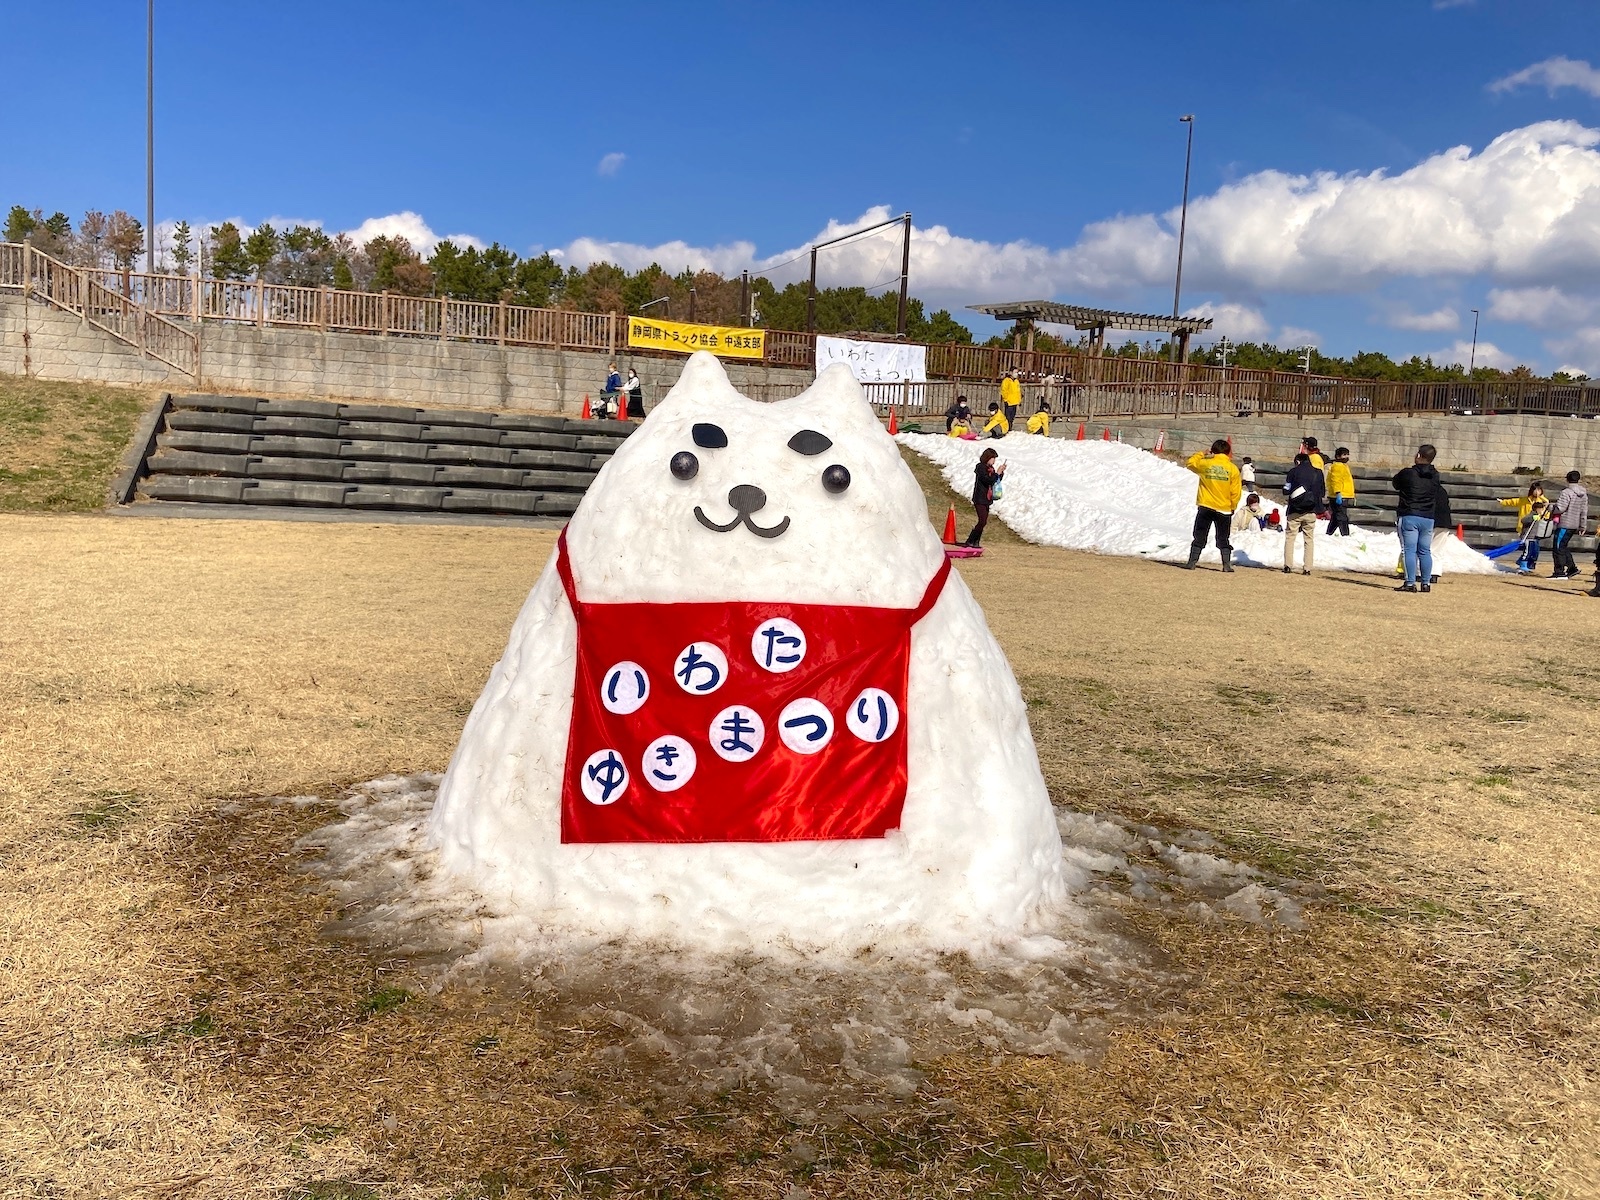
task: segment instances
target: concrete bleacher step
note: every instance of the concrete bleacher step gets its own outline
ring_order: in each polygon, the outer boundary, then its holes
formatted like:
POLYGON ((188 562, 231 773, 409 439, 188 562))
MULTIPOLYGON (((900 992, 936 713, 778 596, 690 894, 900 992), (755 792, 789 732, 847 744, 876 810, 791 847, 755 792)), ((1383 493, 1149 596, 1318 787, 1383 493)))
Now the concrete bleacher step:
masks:
POLYGON ((172 396, 150 453, 141 465, 135 494, 146 501, 334 508, 351 510, 561 517, 570 515, 602 466, 634 427, 627 422, 593 421, 508 412, 438 410, 320 401, 283 401, 243 396, 172 396))
MULTIPOLYGON (((1526 475, 1495 475, 1465 472, 1441 471, 1441 477, 1450 496, 1451 515, 1462 527, 1469 545, 1482 551, 1507 544, 1516 536, 1518 521, 1515 510, 1499 504, 1500 498, 1524 495, 1537 477, 1526 475)), ((1391 486, 1393 468, 1353 468, 1357 496, 1351 519, 1358 524, 1393 524, 1398 499, 1391 486)), ((1288 462, 1256 462, 1256 489, 1271 500, 1279 497, 1288 462)), ((1575 554, 1592 553, 1597 542, 1593 535, 1582 535, 1571 540, 1575 554)), ((1565 483, 1558 478, 1544 480, 1547 495, 1553 500, 1565 483)), ((1548 553, 1549 538, 1544 543, 1548 553)))

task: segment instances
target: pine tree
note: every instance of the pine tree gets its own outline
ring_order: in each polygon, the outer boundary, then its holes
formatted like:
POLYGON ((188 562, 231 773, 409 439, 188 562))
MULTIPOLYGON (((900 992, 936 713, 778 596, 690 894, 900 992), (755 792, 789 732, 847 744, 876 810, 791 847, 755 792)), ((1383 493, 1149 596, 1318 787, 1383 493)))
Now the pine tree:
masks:
POLYGON ((38 224, 38 216, 20 205, 14 205, 9 210, 5 227, 4 241, 19 243, 27 240, 38 224))
POLYGON ((194 261, 193 236, 189 223, 185 220, 179 220, 174 227, 172 238, 172 257, 178 276, 189 276, 194 261))
POLYGON ((252 232, 244 243, 243 252, 246 260, 258 279, 262 279, 267 268, 278 254, 280 242, 278 232, 268 223, 264 223, 252 232))
POLYGON ((85 265, 96 268, 102 267, 104 263, 106 241, 109 231, 109 221, 105 214, 97 210, 87 210, 79 223, 78 232, 79 260, 85 265))
POLYGON ((250 261, 244 251, 240 229, 232 222, 225 222, 213 228, 211 242, 211 272, 216 278, 240 280, 247 278, 250 270, 250 261))
POLYGON ((337 289, 347 291, 355 289, 355 282, 348 256, 340 255, 335 262, 332 275, 332 286, 337 289))

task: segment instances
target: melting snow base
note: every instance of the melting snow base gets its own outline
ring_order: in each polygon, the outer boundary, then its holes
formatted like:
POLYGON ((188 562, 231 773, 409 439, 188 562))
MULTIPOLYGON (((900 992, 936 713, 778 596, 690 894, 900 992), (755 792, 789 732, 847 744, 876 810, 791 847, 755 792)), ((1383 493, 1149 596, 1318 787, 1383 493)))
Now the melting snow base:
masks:
MULTIPOLYGON (((1118 932, 1118 910, 1128 905, 1165 906, 1198 921, 1242 919, 1299 928, 1301 904, 1252 869, 1217 855, 1209 838, 1072 812, 1057 814, 1067 857, 1091 879, 1074 923, 985 954, 940 954, 877 946, 842 960, 776 946, 767 954, 707 951, 558 935, 439 874, 423 833, 441 776, 429 775, 376 779, 333 803, 343 818, 302 838, 310 872, 334 892, 343 914, 332 935, 362 941, 409 960, 419 989, 466 984, 533 1000, 551 1028, 611 1028, 615 1035, 601 1055, 648 1077, 663 1093, 702 1095, 748 1086, 770 1091, 793 1115, 813 1117, 836 1102, 912 1096, 923 1078, 919 1065, 947 1054, 1024 1054, 1080 1059, 1092 1056, 1112 1022, 1173 1003, 1183 986, 1149 948, 1118 932)), ((331 803, 315 796, 282 801, 307 806, 331 803)))

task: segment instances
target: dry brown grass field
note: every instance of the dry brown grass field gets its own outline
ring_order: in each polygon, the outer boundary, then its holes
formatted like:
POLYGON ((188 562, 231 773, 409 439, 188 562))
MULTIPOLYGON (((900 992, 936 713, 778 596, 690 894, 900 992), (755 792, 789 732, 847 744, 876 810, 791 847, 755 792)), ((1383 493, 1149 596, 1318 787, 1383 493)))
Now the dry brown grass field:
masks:
POLYGON ((295 839, 332 815, 257 798, 339 792, 383 773, 441 769, 554 537, 542 530, 157 520, 2 514, 5 602, 0 612, 0 1195, 33 1197, 451 1197, 597 1196, 1578 1197, 1600 1194, 1600 974, 1600 603, 1537 581, 1449 580, 1430 597, 1395 596, 1386 579, 1195 571, 1025 546, 998 529, 986 558, 962 565, 1027 695, 1045 774, 1057 805, 1172 829, 1196 829, 1309 897, 1301 930, 1192 916, 1180 905, 1121 905, 1122 931, 1160 958, 1180 986, 1141 998, 1086 1062, 963 1051, 926 1063, 923 1089, 897 1103, 801 1129, 756 1088, 674 1106, 607 1052, 619 1030, 560 1027, 531 999, 463 984, 432 991, 392 955, 325 935, 336 904, 299 871, 295 839))

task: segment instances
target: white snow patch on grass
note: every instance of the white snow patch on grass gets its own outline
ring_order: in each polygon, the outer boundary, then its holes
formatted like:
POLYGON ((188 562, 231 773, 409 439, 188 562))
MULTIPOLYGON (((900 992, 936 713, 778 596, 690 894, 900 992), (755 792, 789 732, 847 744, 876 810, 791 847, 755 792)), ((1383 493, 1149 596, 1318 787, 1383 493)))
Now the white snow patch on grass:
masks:
MULTIPOLYGON (((1029 542, 1111 555, 1144 557, 1167 562, 1186 562, 1195 514, 1196 476, 1183 467, 1127 444, 1014 435, 999 441, 964 441, 939 434, 900 434, 898 441, 938 465, 950 486, 960 494, 971 494, 974 468, 983 449, 993 446, 1008 465, 1003 495, 991 513, 1029 542)), ((1326 538, 1319 527, 1315 553, 1315 569, 1391 574, 1401 551, 1397 533, 1352 525, 1350 538, 1326 538)), ((1237 565, 1282 568, 1284 534, 1263 530, 1232 535, 1237 565)), ((1496 564, 1453 537, 1434 558, 1436 574, 1497 573, 1496 564)), ((1209 545, 1200 561, 1217 563, 1219 553, 1209 545)), ((1280 508, 1269 492, 1261 495, 1266 510, 1280 508)))

